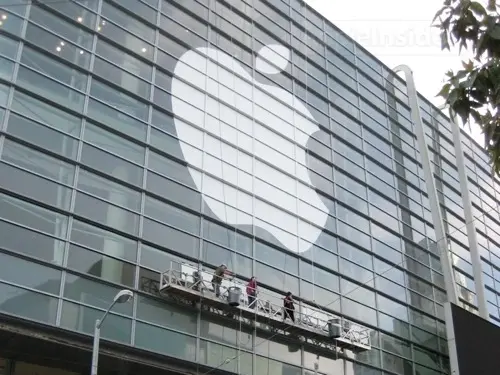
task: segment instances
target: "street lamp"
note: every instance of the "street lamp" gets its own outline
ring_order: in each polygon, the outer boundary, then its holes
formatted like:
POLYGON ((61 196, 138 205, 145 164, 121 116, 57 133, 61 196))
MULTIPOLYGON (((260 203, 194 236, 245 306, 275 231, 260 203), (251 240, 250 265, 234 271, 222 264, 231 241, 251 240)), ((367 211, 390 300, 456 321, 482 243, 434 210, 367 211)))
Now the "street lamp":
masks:
POLYGON ((118 292, 115 296, 112 303, 105 312, 101 319, 97 319, 95 323, 94 335, 92 355, 91 371, 91 375, 97 375, 98 365, 99 348, 100 338, 100 329, 105 319, 115 304, 120 303, 125 303, 129 301, 133 298, 133 292, 125 289, 118 292))

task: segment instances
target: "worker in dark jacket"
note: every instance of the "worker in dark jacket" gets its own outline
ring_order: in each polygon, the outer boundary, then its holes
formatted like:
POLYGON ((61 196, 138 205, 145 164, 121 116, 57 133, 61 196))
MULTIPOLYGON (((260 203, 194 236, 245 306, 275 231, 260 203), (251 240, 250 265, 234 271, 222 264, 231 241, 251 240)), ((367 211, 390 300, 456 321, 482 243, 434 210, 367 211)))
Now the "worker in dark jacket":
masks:
POLYGON ((231 273, 227 268, 226 264, 221 264, 214 272, 214 274, 212 280, 212 285, 215 293, 218 298, 220 295, 220 287, 224 278, 226 274, 231 274, 231 273))
POLYGON ((295 308, 293 298, 291 292, 287 292, 283 300, 284 313, 283 317, 283 321, 285 321, 288 316, 291 319, 294 324, 295 322, 294 312, 295 308))

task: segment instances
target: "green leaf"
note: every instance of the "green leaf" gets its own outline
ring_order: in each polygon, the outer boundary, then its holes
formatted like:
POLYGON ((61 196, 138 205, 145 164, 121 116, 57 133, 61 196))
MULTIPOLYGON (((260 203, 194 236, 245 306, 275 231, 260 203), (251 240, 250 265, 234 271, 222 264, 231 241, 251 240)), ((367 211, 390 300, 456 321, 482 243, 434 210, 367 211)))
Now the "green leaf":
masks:
POLYGON ((446 83, 441 89, 439 93, 435 96, 437 97, 440 96, 446 99, 447 99, 450 91, 451 85, 450 83, 446 83))
POLYGON ((464 123, 466 122, 469 115, 470 109, 467 104, 461 101, 456 103, 453 109, 460 117, 464 123))
POLYGON ((477 61, 479 61, 486 50, 489 37, 487 33, 484 33, 481 37, 476 43, 474 47, 475 51, 475 57, 477 61))
POLYGON ((470 72, 473 70, 474 66, 474 64, 472 60, 467 61, 469 62, 462 61, 462 64, 465 70, 465 71, 470 72))
POLYGON ((496 24, 493 28, 488 31, 488 35, 492 38, 498 40, 500 40, 500 25, 496 24))
POLYGON ((447 72, 443 83, 437 96, 443 97, 450 111, 465 124, 477 123, 482 130, 485 140, 485 148, 491 158, 492 169, 500 178, 500 14, 499 7, 494 0, 441 0, 444 5, 436 14, 433 21, 440 30, 441 46, 442 50, 450 50, 450 45, 457 49, 471 49, 474 55, 468 60, 462 62, 462 70, 451 70, 447 72))
POLYGON ((448 6, 444 6, 439 10, 438 10, 432 20, 432 23, 434 23, 439 16, 447 9, 449 8, 448 6))
POLYGON ((447 103, 451 106, 449 107, 454 107, 458 99, 459 94, 457 89, 452 89, 449 94, 447 98, 447 103))
POLYGON ((469 76, 466 81, 465 81, 463 86, 467 88, 472 88, 470 87, 474 86, 476 80, 478 75, 478 72, 476 71, 472 71, 469 75, 469 76))
POLYGON ((441 49, 443 50, 448 49, 446 50, 450 50, 450 46, 448 40, 448 35, 447 33, 443 31, 440 36, 441 38, 441 49))
POLYGON ((460 72, 459 70, 455 76, 456 79, 459 80, 460 80, 466 77, 468 72, 465 70, 460 70, 460 72))
POLYGON ((470 9, 475 13, 478 15, 482 16, 487 14, 486 10, 485 9, 479 2, 473 1, 470 4, 470 9))
POLYGON ((473 120, 477 123, 479 123, 481 120, 481 116, 477 110, 475 109, 471 109, 471 113, 470 114, 473 120))

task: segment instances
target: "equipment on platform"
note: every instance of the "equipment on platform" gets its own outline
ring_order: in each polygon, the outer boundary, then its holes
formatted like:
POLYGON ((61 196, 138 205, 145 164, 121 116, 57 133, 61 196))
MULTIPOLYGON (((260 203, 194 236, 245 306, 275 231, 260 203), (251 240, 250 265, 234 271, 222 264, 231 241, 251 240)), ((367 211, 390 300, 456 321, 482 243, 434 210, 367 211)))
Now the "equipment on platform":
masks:
POLYGON ((227 301, 230 306, 236 307, 240 305, 240 299, 242 294, 242 290, 240 287, 232 286, 228 288, 228 290, 227 301))
POLYGON ((328 328, 329 336, 332 338, 337 338, 341 337, 341 332, 342 332, 339 322, 340 324, 341 320, 340 318, 333 318, 335 319, 330 319, 328 322, 328 328))
POLYGON ((340 337, 344 334, 349 333, 351 329, 351 323, 347 320, 337 317, 339 318, 334 318, 329 320, 328 323, 328 332, 330 337, 335 339, 340 337))

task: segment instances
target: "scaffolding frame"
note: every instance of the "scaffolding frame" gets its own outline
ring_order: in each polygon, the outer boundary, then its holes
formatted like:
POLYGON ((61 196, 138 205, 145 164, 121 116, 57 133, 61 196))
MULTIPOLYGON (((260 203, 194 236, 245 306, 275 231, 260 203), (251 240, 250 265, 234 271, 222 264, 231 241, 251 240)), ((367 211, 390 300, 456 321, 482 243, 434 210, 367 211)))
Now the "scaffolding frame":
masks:
POLYGON ((348 350, 357 353, 371 349, 370 329, 342 317, 331 314, 322 310, 300 305, 294 310, 295 322, 291 321, 290 317, 285 318, 284 307, 272 301, 269 294, 258 291, 252 306, 249 306, 246 296, 246 286, 243 282, 233 279, 225 279, 221 284, 219 297, 216 296, 212 283, 213 271, 207 271, 197 266, 171 261, 169 269, 160 274, 160 294, 174 295, 181 298, 180 300, 186 303, 190 303, 200 309, 204 305, 209 307, 212 313, 235 319, 240 319, 240 322, 251 327, 256 327, 259 323, 274 333, 302 343, 306 343, 336 352, 340 350, 348 350), (228 296, 235 289, 239 295, 238 306, 231 306, 228 302, 228 296))

